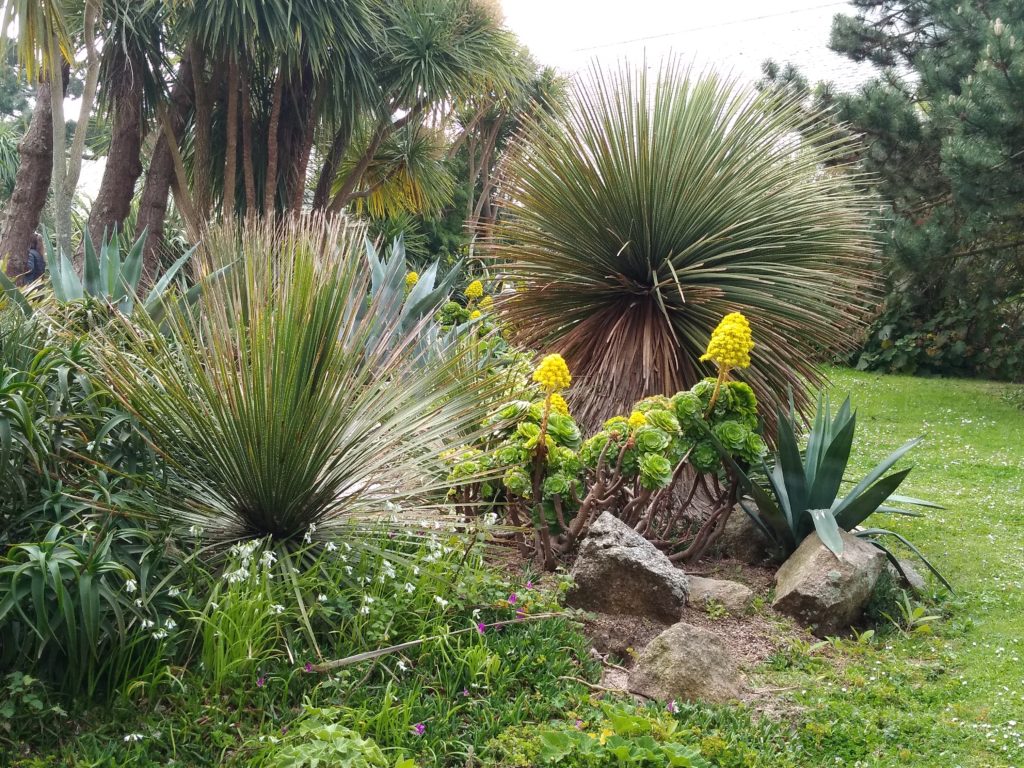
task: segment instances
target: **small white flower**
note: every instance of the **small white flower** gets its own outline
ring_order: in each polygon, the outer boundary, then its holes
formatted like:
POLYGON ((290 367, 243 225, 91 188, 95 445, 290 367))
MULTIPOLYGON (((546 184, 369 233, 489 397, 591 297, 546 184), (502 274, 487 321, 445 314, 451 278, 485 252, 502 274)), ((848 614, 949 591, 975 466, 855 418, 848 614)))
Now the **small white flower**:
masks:
POLYGON ((189 529, 190 535, 197 538, 201 536, 203 532, 203 528, 196 525, 192 525, 189 529))
POLYGON ((210 606, 212 610, 218 610, 220 605, 216 602, 212 602, 211 601, 210 606))
POLYGON ((449 602, 440 596, 435 596, 435 600, 442 608, 446 608, 448 606, 449 602))
POLYGON ((266 567, 270 567, 276 562, 277 558, 275 553, 269 550, 262 552, 261 561, 262 565, 266 567))
POLYGON ((155 626, 155 621, 148 619, 143 619, 141 625, 143 629, 149 629, 155 626))
POLYGON ((140 598, 139 598, 134 601, 135 606, 138 608, 142 608, 144 604, 144 601, 140 598))
POLYGON ((271 608, 275 615, 279 615, 284 612, 285 608, 282 604, 274 604, 271 608))
POLYGON ((151 634, 152 638, 158 640, 165 639, 168 635, 166 629, 161 628, 151 634))
POLYGON ((403 661, 399 660, 397 663, 397 667, 398 667, 400 671, 405 672, 408 668, 408 667, 403 661))
POLYGON ((322 603, 326 603, 328 599, 327 595, 326 594, 320 593, 317 598, 318 602, 322 603))
POLYGON ((342 544, 346 552, 351 552, 352 548, 348 543, 344 542, 342 544))
POLYGON ((137 591, 138 587, 137 581, 133 578, 128 578, 125 583, 125 591, 129 593, 129 594, 133 594, 137 591))
POLYGON ((363 599, 363 603, 366 604, 371 604, 375 602, 375 598, 369 595, 364 595, 363 599))
POLYGON ((347 565, 343 567, 347 575, 351 575, 353 572, 353 567, 347 565))
POLYGON ((364 605, 359 610, 360 614, 365 615, 369 615, 370 613, 370 609, 368 605, 364 605))
POLYGON ((415 586, 408 582, 404 585, 404 588, 407 593, 412 594, 415 590, 415 586))
POLYGON ((414 575, 416 576, 420 575, 420 571, 419 566, 414 566, 413 571, 414 575))
POLYGON ((474 608, 472 612, 472 616, 475 620, 476 619, 480 617, 481 609, 477 608, 474 608))
POLYGON ((169 631, 173 631, 177 626, 176 622, 173 619, 169 618, 164 622, 164 628, 169 631))
POLYGON ((129 733, 124 736, 123 739, 126 742, 138 742, 143 740, 144 735, 140 733, 129 733))
POLYGON ((177 587, 171 587, 168 591, 168 596, 173 598, 180 596, 180 589, 177 587))
POLYGON ((329 541, 325 546, 326 552, 336 552, 337 548, 336 544, 332 541, 329 541))

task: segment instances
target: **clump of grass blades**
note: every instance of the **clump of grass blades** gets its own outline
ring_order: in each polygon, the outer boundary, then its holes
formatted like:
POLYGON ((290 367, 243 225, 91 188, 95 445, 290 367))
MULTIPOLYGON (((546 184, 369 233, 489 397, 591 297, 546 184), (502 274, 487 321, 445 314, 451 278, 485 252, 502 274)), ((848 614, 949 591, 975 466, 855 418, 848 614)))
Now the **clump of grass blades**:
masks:
POLYGON ((782 406, 791 387, 801 407, 807 404, 808 387, 821 380, 814 359, 855 345, 876 282, 872 272, 869 202, 858 195, 841 160, 851 149, 846 138, 808 118, 799 102, 778 93, 759 93, 713 74, 697 75, 670 59, 651 82, 645 68, 605 72, 595 66, 586 82, 577 83, 568 107, 558 114, 532 119, 506 167, 503 198, 510 203, 487 248, 508 274, 526 287, 504 302, 504 309, 526 342, 562 352, 580 383, 573 412, 590 427, 647 395, 685 390, 712 371, 699 361, 716 322, 727 313, 742 310, 757 331, 752 367, 742 374, 768 408, 782 406))
POLYGON ((115 392, 173 470, 173 478, 159 493, 162 517, 181 527, 199 526, 214 543, 266 536, 287 546, 305 539, 338 536, 347 523, 399 508, 409 512, 432 507, 447 491, 436 457, 442 447, 472 436, 485 415, 489 391, 500 383, 483 377, 470 382, 456 375, 461 365, 459 350, 420 350, 415 342, 420 326, 399 329, 400 312, 386 312, 369 294, 369 272, 362 260, 363 229, 339 221, 312 217, 279 223, 247 224, 240 234, 226 228, 208 233, 201 249, 210 272, 230 263, 231 269, 209 282, 199 306, 169 306, 164 331, 144 317, 117 320, 102 359, 115 392))

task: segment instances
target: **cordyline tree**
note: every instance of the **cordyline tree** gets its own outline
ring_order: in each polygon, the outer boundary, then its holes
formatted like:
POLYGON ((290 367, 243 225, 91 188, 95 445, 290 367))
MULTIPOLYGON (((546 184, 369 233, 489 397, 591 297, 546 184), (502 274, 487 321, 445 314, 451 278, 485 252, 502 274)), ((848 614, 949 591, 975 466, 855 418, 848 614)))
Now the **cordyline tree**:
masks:
MULTIPOLYGON (((855 157, 876 181, 873 187, 886 211, 881 230, 889 282, 885 308, 869 332, 860 365, 908 372, 927 371, 1021 379, 1024 374, 1024 339, 1020 330, 1024 299, 1024 93, 1024 4, 1010 0, 857 0, 855 14, 835 17, 830 46, 854 61, 868 61, 882 69, 879 76, 853 93, 837 93, 827 84, 816 88, 817 104, 832 103, 833 117, 863 137, 864 150, 855 157)), ((767 80, 788 87, 807 88, 796 72, 769 66, 767 80)))
MULTIPOLYGON (((276 215, 305 208, 334 212, 371 203, 379 208, 419 210, 451 197, 451 180, 437 168, 445 156, 456 112, 479 94, 504 93, 522 77, 517 43, 486 0, 169 0, 89 0, 77 4, 38 0, 7 0, 9 16, 17 19, 25 71, 40 82, 35 119, 22 150, 24 177, 33 181, 32 195, 13 196, 9 221, 25 219, 15 232, 9 225, 2 246, 11 274, 23 272, 26 244, 38 221, 50 179, 41 166, 42 158, 67 159, 72 172, 80 161, 84 140, 62 149, 45 102, 55 111, 58 98, 44 98, 51 61, 86 68, 86 75, 103 73, 99 101, 110 129, 110 148, 104 177, 88 223, 94 238, 126 223, 138 190, 137 233, 147 232, 146 269, 151 274, 159 265, 164 226, 172 199, 190 235, 198 236, 213 219, 276 215)), ((53 191, 57 210, 75 189, 69 174, 53 191)), ((67 244, 71 227, 58 225, 58 237, 67 244)))

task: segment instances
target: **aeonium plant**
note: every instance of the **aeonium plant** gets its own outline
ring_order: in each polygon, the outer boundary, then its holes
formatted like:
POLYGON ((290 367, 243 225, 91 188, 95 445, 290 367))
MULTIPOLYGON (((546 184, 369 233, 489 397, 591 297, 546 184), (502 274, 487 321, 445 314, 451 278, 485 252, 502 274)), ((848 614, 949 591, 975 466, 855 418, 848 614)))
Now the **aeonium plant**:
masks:
POLYGON ((718 534, 735 503, 737 485, 729 467, 759 464, 767 449, 758 432, 757 399, 749 385, 729 379, 729 370, 749 364, 750 332, 745 319, 737 313, 726 318, 709 345, 709 353, 719 366, 719 377, 702 380, 688 391, 649 397, 637 403, 629 415, 615 416, 584 442, 563 394, 573 378, 560 354, 547 355, 533 373, 534 398, 502 403, 488 420, 489 436, 479 445, 460 449, 450 454, 452 494, 464 515, 487 505, 504 511, 510 524, 520 530, 532 528, 532 541, 521 533, 513 534, 524 554, 538 556, 547 567, 554 567, 557 556, 570 550, 602 512, 609 511, 666 550, 674 560, 698 559, 718 534), (693 514, 698 504, 711 512, 704 517, 693 514), (722 449, 730 461, 723 464, 722 449))

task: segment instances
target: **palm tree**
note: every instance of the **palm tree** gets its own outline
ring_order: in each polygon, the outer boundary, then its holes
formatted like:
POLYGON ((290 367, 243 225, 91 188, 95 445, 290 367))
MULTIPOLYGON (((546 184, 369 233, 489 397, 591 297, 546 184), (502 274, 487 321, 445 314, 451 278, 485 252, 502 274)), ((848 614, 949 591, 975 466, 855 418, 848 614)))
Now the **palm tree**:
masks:
POLYGON ((848 150, 847 142, 825 125, 798 138, 806 118, 799 103, 780 94, 762 94, 712 74, 698 75, 670 60, 651 82, 645 68, 605 72, 595 66, 586 82, 577 82, 567 109, 552 116, 535 118, 509 162, 502 193, 509 202, 488 247, 509 275, 527 286, 504 303, 506 312, 526 342, 562 352, 588 397, 577 397, 577 414, 591 426, 648 395, 681 391, 712 371, 699 359, 718 320, 731 311, 742 311, 749 317, 757 343, 753 366, 742 374, 770 410, 785 403, 791 388, 799 404, 807 404, 806 390, 822 379, 814 361, 855 344, 875 286, 868 203, 853 189, 849 173, 825 165, 848 150))

